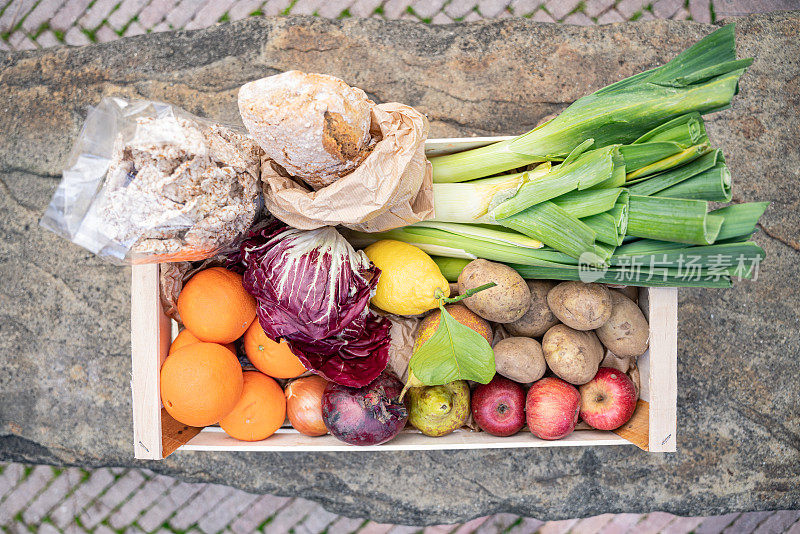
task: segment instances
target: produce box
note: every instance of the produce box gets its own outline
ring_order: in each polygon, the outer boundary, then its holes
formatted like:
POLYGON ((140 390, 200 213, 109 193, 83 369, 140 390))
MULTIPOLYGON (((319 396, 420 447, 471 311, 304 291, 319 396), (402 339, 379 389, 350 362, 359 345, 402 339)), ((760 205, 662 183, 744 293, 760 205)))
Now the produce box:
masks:
MULTIPOLYGON (((465 428, 441 437, 428 437, 409 427, 393 440, 377 447, 357 447, 343 443, 332 436, 310 437, 299 433, 287 424, 266 440, 258 442, 239 441, 228 436, 218 427, 194 428, 175 421, 161 406, 159 372, 177 328, 163 310, 159 294, 159 264, 133 265, 131 291, 132 381, 135 457, 139 459, 162 459, 176 450, 257 451, 305 452, 310 451, 409 450, 615 445, 633 444, 644 450, 655 452, 671 452, 676 450, 677 336, 677 288, 640 288, 638 303, 649 322, 649 350, 637 359, 642 382, 640 396, 634 416, 616 431, 577 430, 563 439, 552 441, 540 440, 528 432, 522 432, 510 437, 497 437, 465 428)), ((487 138, 433 139, 426 141, 426 155, 431 156, 480 147, 507 137, 487 138)))

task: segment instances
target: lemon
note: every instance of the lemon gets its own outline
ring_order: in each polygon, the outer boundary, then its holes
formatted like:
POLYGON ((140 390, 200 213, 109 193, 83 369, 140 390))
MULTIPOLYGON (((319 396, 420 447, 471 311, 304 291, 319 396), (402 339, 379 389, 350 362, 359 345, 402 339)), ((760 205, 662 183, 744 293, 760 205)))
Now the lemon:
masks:
POLYGON ((438 289, 445 298, 449 296, 449 284, 432 258, 416 246, 394 240, 381 240, 367 247, 364 251, 368 257, 381 271, 375 295, 371 299, 372 304, 389 313, 400 315, 418 315, 438 306, 435 296, 438 289))

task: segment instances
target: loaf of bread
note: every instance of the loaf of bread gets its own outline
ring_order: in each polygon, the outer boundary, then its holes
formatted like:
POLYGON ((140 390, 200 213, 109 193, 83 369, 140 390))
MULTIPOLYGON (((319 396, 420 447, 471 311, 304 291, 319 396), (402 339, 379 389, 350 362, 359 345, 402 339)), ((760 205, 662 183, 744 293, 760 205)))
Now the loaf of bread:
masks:
POLYGON ((293 176, 303 180, 317 190, 330 184, 354 170, 368 154, 372 144, 370 130, 372 102, 362 90, 348 85, 340 79, 328 75, 289 71, 247 83, 239 89, 238 99, 240 114, 248 131, 269 157, 293 176))

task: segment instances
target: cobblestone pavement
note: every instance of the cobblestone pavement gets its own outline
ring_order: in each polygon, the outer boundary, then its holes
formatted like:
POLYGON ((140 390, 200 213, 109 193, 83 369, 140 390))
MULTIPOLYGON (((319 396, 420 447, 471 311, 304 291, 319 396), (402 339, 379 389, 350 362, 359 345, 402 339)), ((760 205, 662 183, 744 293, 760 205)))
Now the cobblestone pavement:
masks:
POLYGON ((472 0, 0 0, 0 50, 44 48, 61 44, 82 45, 95 41, 104 42, 132 35, 176 29, 197 29, 221 22, 262 15, 310 15, 333 18, 356 17, 375 17, 416 20, 431 23, 445 23, 503 17, 522 16, 545 22, 560 22, 585 25, 657 18, 687 19, 706 22, 729 16, 743 15, 754 12, 787 9, 800 9, 800 0, 472 0))
POLYGON ((335 515, 323 509, 320 505, 304 499, 251 494, 221 485, 185 483, 141 469, 102 468, 93 470, 7 463, 0 465, 0 530, 7 533, 70 533, 119 534, 164 533, 247 534, 258 531, 267 534, 344 534, 357 532, 361 534, 468 534, 534 534, 620 534, 628 532, 638 534, 662 533, 731 534, 800 534, 800 511, 757 512, 708 517, 681 517, 659 512, 647 514, 606 514, 582 519, 548 522, 506 514, 482 517, 463 524, 434 526, 426 528, 385 524, 335 515))
MULTIPOLYGON (((0 463, 0 530, 9 533, 111 533, 138 534, 143 532, 218 533, 245 533, 260 531, 267 533, 334 534, 357 532, 364 534, 526 533, 555 534, 633 533, 760 534, 785 532, 800 534, 800 511, 757 512, 710 517, 679 517, 664 513, 602 515, 588 518, 544 523, 535 519, 506 514, 483 517, 460 525, 442 525, 426 528, 384 524, 338 516, 305 499, 253 495, 224 486, 184 483, 140 469, 84 469, 0 463)), ((76 46, 128 36, 174 29, 195 29, 226 21, 261 15, 310 15, 326 17, 375 17, 416 20, 432 24, 524 15, 538 21, 588 25, 657 18, 687 19, 708 22, 721 18, 782 9, 800 9, 800 0, 539 0, 45 0, 0 0, 0 50, 45 48, 62 44, 76 46)))

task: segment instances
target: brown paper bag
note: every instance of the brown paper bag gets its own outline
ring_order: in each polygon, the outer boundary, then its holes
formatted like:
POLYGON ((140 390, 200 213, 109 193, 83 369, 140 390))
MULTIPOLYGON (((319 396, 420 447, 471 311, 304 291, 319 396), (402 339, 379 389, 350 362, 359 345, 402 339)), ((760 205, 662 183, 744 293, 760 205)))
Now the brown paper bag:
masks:
POLYGON ((301 180, 292 178, 281 166, 266 158, 262 162, 262 185, 266 208, 277 218, 296 228, 309 230, 327 226, 343 225, 354 230, 369 232, 385 231, 431 218, 433 214, 432 167, 425 157, 424 146, 429 127, 426 117, 413 108, 399 103, 386 103, 373 106, 371 128, 373 137, 378 139, 371 152, 355 170, 332 184, 315 192, 301 180))

